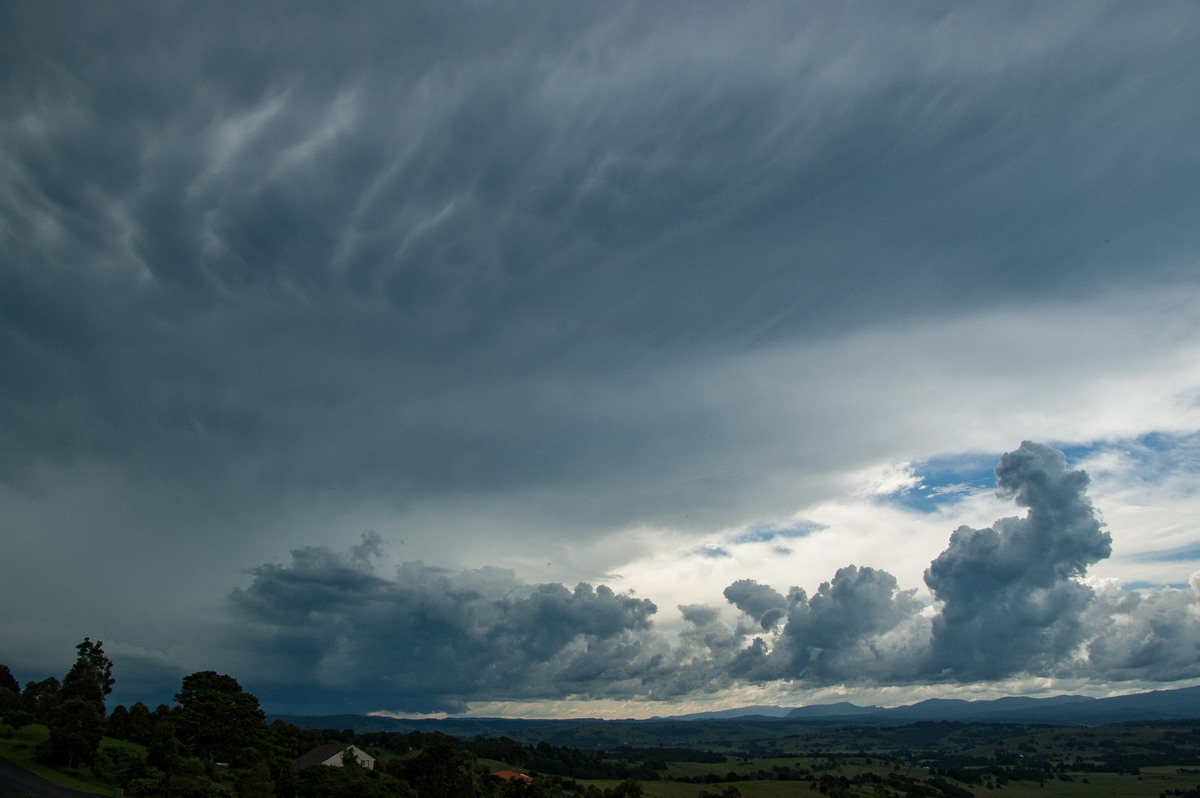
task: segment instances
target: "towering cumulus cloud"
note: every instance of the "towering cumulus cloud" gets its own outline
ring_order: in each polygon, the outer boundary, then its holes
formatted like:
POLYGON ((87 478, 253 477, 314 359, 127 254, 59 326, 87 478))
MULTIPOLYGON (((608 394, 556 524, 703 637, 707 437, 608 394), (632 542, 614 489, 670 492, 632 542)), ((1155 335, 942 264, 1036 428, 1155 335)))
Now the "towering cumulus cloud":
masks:
MULTIPOLYGON (((802 588, 792 588, 787 600, 786 623, 771 647, 759 636, 730 665, 736 675, 755 681, 796 680, 825 684, 852 681, 869 681, 910 678, 913 665, 913 640, 921 640, 922 620, 918 615, 921 605, 913 596, 914 591, 901 591, 894 576, 882 570, 852 565, 839 569, 831 581, 822 583, 810 599, 802 588)), ((727 599, 744 594, 760 597, 764 586, 742 583, 726 590, 727 599), (732 597, 729 591, 740 585, 732 597)))
POLYGON ((601 586, 524 583, 507 570, 492 568, 455 572, 410 561, 388 579, 375 573, 381 542, 372 535, 344 556, 319 547, 295 550, 290 564, 259 567, 248 587, 230 594, 237 626, 263 676, 295 693, 304 685, 311 705, 347 710, 460 711, 474 701, 551 700, 570 698, 662 699, 711 693, 737 683, 803 686, 854 684, 968 683, 1022 675, 1171 680, 1200 675, 1200 591, 1196 586, 1137 592, 1106 583, 1094 588, 1084 581, 1088 567, 1110 555, 1111 542, 1086 494, 1089 478, 1082 470, 1068 470, 1063 453, 1030 441, 1002 456, 996 471, 998 493, 1027 509, 1026 516, 1002 518, 986 529, 959 527, 925 573, 929 596, 901 587, 891 573, 875 568, 848 564, 812 593, 794 586, 785 593, 750 579, 737 580, 723 594, 743 617, 730 625, 715 606, 680 606, 684 627, 672 638, 654 627, 655 603, 601 586))
POLYGON ((1078 581, 1088 567, 1111 554, 1111 536, 1102 529, 1086 493, 1089 478, 1083 471, 1067 471, 1064 454, 1041 444, 1024 442, 1018 450, 1003 455, 996 471, 999 492, 1029 510, 1025 518, 1002 518, 988 529, 959 528, 952 534, 948 548, 934 560, 925 574, 926 584, 943 605, 934 620, 930 667, 957 679, 988 679, 1023 671, 1043 672, 1072 653, 1085 638, 1081 617, 1093 597, 1092 589, 1078 581))

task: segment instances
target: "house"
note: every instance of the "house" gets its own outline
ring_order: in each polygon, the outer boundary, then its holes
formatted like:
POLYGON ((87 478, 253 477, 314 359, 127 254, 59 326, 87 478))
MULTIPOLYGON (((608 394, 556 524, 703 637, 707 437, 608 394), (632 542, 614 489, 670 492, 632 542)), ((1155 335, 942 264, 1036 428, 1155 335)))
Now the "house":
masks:
POLYGON ((490 775, 497 777, 505 781, 529 782, 533 781, 532 777, 521 773, 509 770, 501 770, 490 773, 490 775))
POLYGON ((295 760, 294 764, 297 769, 302 769, 316 765, 340 767, 344 765, 349 754, 353 756, 359 766, 369 769, 374 769, 376 759, 354 745, 346 743, 329 743, 315 748, 295 760))

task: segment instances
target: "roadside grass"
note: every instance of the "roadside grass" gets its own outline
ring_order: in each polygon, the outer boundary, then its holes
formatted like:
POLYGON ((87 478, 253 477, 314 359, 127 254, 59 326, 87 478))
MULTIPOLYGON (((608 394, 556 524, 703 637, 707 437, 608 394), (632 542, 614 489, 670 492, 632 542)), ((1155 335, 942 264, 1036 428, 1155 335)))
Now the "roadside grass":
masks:
MULTIPOLYGON (((0 739, 0 755, 29 771, 57 785, 94 794, 112 796, 116 787, 88 778, 85 773, 74 774, 44 764, 36 760, 36 749, 38 744, 49 739, 49 728, 41 724, 31 724, 16 730, 12 737, 0 739)), ((139 746, 105 737, 101 743, 101 748, 131 748, 144 750, 139 746)))

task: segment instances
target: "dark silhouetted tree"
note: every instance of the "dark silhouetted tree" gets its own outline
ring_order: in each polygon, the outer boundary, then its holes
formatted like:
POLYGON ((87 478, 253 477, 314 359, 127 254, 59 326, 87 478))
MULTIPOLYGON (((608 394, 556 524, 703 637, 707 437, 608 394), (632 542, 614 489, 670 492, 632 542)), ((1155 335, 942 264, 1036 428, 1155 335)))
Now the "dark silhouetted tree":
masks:
POLYGON ((228 761, 236 764, 243 749, 256 748, 266 736, 265 716, 256 697, 244 691, 235 678, 210 671, 196 672, 184 678, 179 693, 174 697, 180 706, 173 716, 179 738, 186 750, 203 759, 228 761))
POLYGON ((605 794, 614 798, 639 798, 645 794, 640 783, 627 779, 610 790, 606 790, 605 794))
POLYGON ((181 753, 182 747, 176 733, 174 724, 167 719, 156 724, 150 737, 147 747, 147 763, 152 766, 168 774, 176 772, 179 768, 182 758, 181 753))
POLYGON ((112 738, 122 740, 129 740, 132 735, 132 725, 128 709, 123 705, 118 705, 109 713, 105 726, 105 734, 112 738))
POLYGON ((153 715, 145 704, 139 701, 129 707, 129 720, 130 732, 129 741, 144 745, 148 744, 158 719, 153 715))
POLYGON ((20 685, 7 666, 0 664, 0 717, 4 717, 11 713, 22 709, 21 692, 20 685))
POLYGON ((436 743, 420 752, 417 756, 404 762, 399 775, 409 783, 422 798, 473 798, 483 793, 483 775, 476 766, 476 757, 468 751, 443 743, 436 743))
MULTIPOLYGON (((417 798, 430 798, 434 793, 416 792, 405 782, 362 767, 334 767, 315 765, 298 772, 294 785, 290 785, 288 792, 281 791, 285 796, 289 794, 306 798, 417 798)), ((453 793, 462 798, 469 798, 477 793, 453 793)))
POLYGON ((22 694, 22 700, 25 710, 34 716, 36 723, 48 723, 53 719, 58 707, 58 698, 61 682, 54 676, 40 681, 27 683, 22 694))
POLYGON ((71 692, 77 686, 90 696, 93 683, 99 689, 101 706, 111 692, 115 680, 112 675, 113 663, 105 654, 101 640, 93 643, 87 638, 77 646, 77 661, 62 683, 61 697, 65 699, 71 697, 71 692))
POLYGON ((112 676, 112 662, 105 656, 100 642, 93 644, 88 637, 76 647, 78 655, 75 663, 65 677, 58 692, 58 707, 49 725, 50 736, 43 751, 44 759, 69 766, 93 763, 105 728, 105 696, 111 691, 114 680, 112 676))
POLYGON ((43 751, 46 760, 72 767, 84 764, 90 764, 94 761, 104 730, 104 719, 93 702, 78 697, 62 701, 55 719, 49 728, 50 736, 43 751))
POLYGON ((141 702, 137 702, 128 708, 123 705, 116 706, 109 714, 106 724, 105 734, 110 737, 144 745, 148 745, 156 722, 155 718, 145 704, 141 702))
POLYGON ((270 771, 266 762, 260 762, 255 765, 240 772, 236 780, 236 790, 238 798, 272 798, 275 794, 275 786, 270 776, 270 771))
POLYGON ((19 697, 21 691, 20 684, 11 672, 7 665, 0 664, 0 692, 16 693, 19 697))

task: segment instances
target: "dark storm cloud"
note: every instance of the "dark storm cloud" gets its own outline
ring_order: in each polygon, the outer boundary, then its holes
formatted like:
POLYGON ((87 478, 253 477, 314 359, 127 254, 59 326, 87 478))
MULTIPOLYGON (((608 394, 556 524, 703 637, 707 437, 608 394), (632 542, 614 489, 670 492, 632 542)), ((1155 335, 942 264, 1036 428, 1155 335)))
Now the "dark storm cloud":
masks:
MULTIPOLYGON (((1195 5, 1002 4, 584 3, 256 3, 221 8, 189 2, 54 5, 18 0, 0 4, 0 476, 8 560, 0 600, 15 607, 45 573, 69 586, 12 622, 27 641, 74 635, 73 624, 122 623, 148 652, 172 649, 179 626, 164 616, 226 594, 239 570, 295 548, 290 564, 260 567, 233 602, 249 639, 262 639, 262 673, 301 675, 319 694, 388 707, 387 696, 429 709, 492 694, 673 695, 730 683, 735 665, 754 680, 910 677, 921 624, 909 593, 879 569, 845 568, 812 594, 739 586, 730 595, 752 614, 751 632, 692 606, 676 642, 664 642, 644 601, 597 587, 530 584, 505 571, 406 566, 394 580, 375 573, 370 544, 349 556, 310 546, 323 522, 342 541, 374 513, 422 553, 469 565, 575 548, 628 528, 739 529, 747 518, 788 518, 838 476, 903 451, 904 413, 880 380, 838 376, 860 340, 907 326, 1118 295, 1130 287, 1195 289, 1200 195, 1200 72, 1193 68, 1200 23, 1195 5), (423 670, 394 665, 396 646, 412 644, 423 670), (861 418, 886 419, 888 444, 861 418)), ((1082 635, 1069 619, 1093 610, 1066 553, 1034 606, 1015 598, 1017 578, 1000 572, 997 597, 1041 625, 1042 638, 998 667, 1049 661, 1082 635)), ((947 609, 931 657, 958 679, 985 669, 942 648, 972 634, 963 614, 979 600, 963 581, 986 534, 953 545, 932 588, 947 609)), ((1138 661, 1131 638, 1095 656, 1132 673, 1138 661)), ((805 534, 799 526, 729 537, 738 546, 805 534)), ((1168 605, 1122 603, 1134 626, 1168 605)), ((707 549, 710 565, 736 561, 733 547, 707 549)), ((623 551, 589 573, 618 571, 623 551)))
MULTIPOLYGON (((1137 249, 1140 281, 1196 248, 1195 226, 1179 224, 1199 185, 1191 145, 1199 78, 1179 60, 1198 20, 1187 5, 1161 17, 1114 6, 970 8, 936 4, 899 8, 766 4, 749 9, 724 6, 539 4, 532 6, 254 4, 215 15, 200 3, 83 6, 48 14, 39 3, 5 5, 0 141, 7 186, 0 199, 5 254, 2 349, 12 388, 4 393, 5 479, 29 479, 31 463, 97 459, 150 479, 187 479, 216 502, 262 501, 274 490, 322 490, 399 497, 544 485, 632 490, 672 452, 704 475, 721 461, 715 450, 679 457, 715 410, 609 386, 642 384, 653 369, 799 335, 815 335, 947 307, 973 307, 1127 279, 1124 254, 1137 249), (1138 137, 1114 131, 1127 118, 1139 119, 1138 137), (1151 224, 1117 224, 1132 207, 1151 224)), ((667 491, 626 504, 617 515, 675 513, 680 496, 667 491)))
POLYGON ((422 712, 461 708, 461 699, 503 699, 581 693, 596 696, 630 694, 663 646, 650 632, 650 619, 657 609, 652 602, 582 583, 571 589, 559 584, 527 585, 507 570, 492 568, 456 573, 418 563, 405 563, 391 580, 374 575, 365 560, 354 560, 326 549, 310 548, 293 552, 291 564, 256 568, 250 587, 230 594, 236 618, 245 625, 246 643, 260 663, 249 667, 270 670, 269 689, 281 692, 308 689, 326 707, 352 703, 360 712, 381 706, 422 712))

